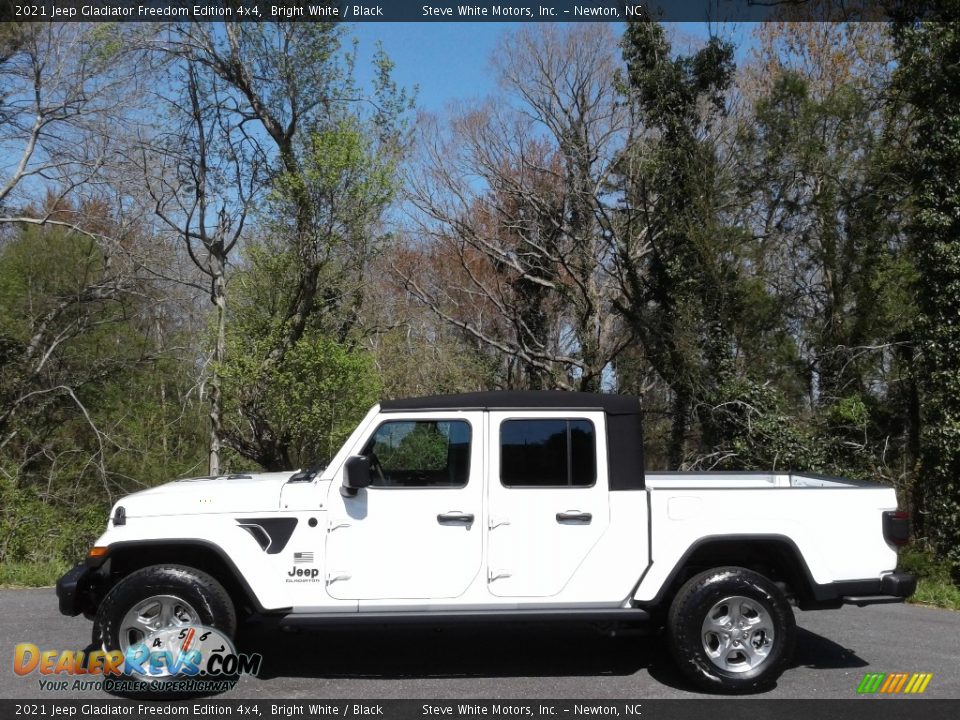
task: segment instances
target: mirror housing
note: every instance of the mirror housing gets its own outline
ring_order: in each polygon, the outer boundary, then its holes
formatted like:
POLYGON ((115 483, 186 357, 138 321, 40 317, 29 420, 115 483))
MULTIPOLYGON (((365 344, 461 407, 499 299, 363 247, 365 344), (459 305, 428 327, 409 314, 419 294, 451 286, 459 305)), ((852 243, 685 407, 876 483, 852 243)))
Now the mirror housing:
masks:
POLYGON ((345 462, 344 477, 340 491, 342 496, 347 497, 355 497, 359 489, 371 485, 371 475, 370 458, 365 456, 352 456, 345 462))

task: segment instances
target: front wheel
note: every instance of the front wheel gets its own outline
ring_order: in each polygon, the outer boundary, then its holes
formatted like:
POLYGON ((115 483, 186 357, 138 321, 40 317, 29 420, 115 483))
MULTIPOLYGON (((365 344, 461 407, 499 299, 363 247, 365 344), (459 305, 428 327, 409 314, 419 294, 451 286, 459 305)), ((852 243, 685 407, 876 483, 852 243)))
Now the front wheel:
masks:
POLYGON ((796 627, 792 609, 780 589, 764 576, 745 568, 723 567, 700 573, 685 583, 674 599, 668 617, 668 632, 671 651, 681 671, 701 689, 711 692, 743 693, 760 690, 772 684, 785 668, 791 657, 795 643, 796 627))
MULTIPOLYGON (((105 650, 118 650, 124 654, 124 673, 131 665, 125 660, 132 652, 148 645, 150 651, 165 655, 162 663, 179 660, 188 652, 187 643, 194 648, 209 635, 231 643, 237 624, 234 606, 222 585, 210 575, 190 567, 171 565, 155 565, 133 572, 114 586, 101 603, 95 620, 93 644, 105 650), (204 632, 212 628, 216 633, 204 632)), ((163 696, 177 678, 178 671, 163 664, 151 666, 139 660, 132 675, 139 681, 148 681, 152 689, 145 694, 151 697, 163 696)))

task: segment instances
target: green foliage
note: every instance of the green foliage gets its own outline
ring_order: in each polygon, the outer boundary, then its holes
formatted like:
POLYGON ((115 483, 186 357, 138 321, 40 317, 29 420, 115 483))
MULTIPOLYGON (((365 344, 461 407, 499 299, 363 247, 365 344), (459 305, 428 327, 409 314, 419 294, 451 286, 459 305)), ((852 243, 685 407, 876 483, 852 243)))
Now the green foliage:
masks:
POLYGON ((0 477, 0 563, 15 563, 74 562, 83 557, 96 538, 104 531, 109 511, 109 503, 77 497, 74 505, 58 502, 56 497, 43 497, 37 487, 18 488, 8 479, 0 477))
POLYGON ((262 405, 273 428, 291 447, 293 464, 306 465, 310 461, 331 458, 369 408, 380 399, 381 387, 370 356, 363 349, 344 347, 332 339, 311 332, 301 338, 286 355, 281 363, 269 371, 262 405))
POLYGON ((769 92, 756 101, 755 116, 742 128, 744 145, 755 154, 754 166, 744 179, 744 188, 762 196, 761 206, 776 241, 767 250, 783 268, 772 277, 783 296, 782 312, 787 323, 801 327, 811 346, 813 374, 816 380, 818 403, 828 405, 851 393, 863 392, 885 358, 876 350, 907 330, 914 313, 909 291, 912 266, 903 251, 897 228, 896 199, 902 192, 901 182, 891 166, 896 118, 885 120, 875 111, 877 88, 864 88, 855 82, 814 89, 817 79, 786 68, 773 81, 769 92))
POLYGON ((734 77, 733 46, 714 37, 703 48, 689 55, 674 56, 662 26, 656 23, 630 22, 621 45, 628 72, 624 92, 649 132, 625 150, 623 190, 628 206, 639 208, 637 221, 650 239, 650 251, 639 263, 635 257, 621 260, 626 269, 625 297, 619 306, 633 330, 640 339, 652 366, 673 391, 671 439, 668 444, 669 463, 675 467, 681 463, 686 440, 688 420, 693 405, 706 399, 729 376, 735 312, 742 277, 738 249, 745 235, 726 220, 722 209, 731 185, 725 173, 713 129, 726 112, 726 97, 734 77))
POLYGON ((928 549, 914 544, 899 551, 898 560, 898 567, 904 571, 915 575, 919 578, 935 580, 949 580, 949 574, 942 564, 938 562, 932 552, 928 549))
POLYGON ((0 246, 0 306, 6 311, 0 315, 0 333, 21 342, 29 341, 34 323, 65 298, 80 294, 92 278, 96 278, 104 260, 102 253, 93 241, 61 231, 28 226, 18 231, 15 236, 0 246))
POLYGON ((182 477, 203 474, 206 469, 204 461, 206 441, 206 412, 199 398, 188 398, 193 382, 182 359, 170 356, 157 358, 147 367, 123 374, 101 387, 91 409, 96 424, 106 432, 110 439, 105 448, 106 467, 119 492, 127 492, 182 477))
POLYGON ((918 577, 918 585, 916 593, 910 599, 910 603, 931 605, 960 611, 960 587, 952 580, 948 567, 938 560, 930 550, 914 545, 900 551, 898 561, 898 567, 918 577))
POLYGON ((622 46, 628 73, 628 81, 651 126, 664 128, 669 134, 671 140, 684 140, 688 144, 692 140, 691 129, 698 122, 699 104, 704 101, 720 112, 725 111, 726 93, 732 82, 735 70, 733 46, 717 37, 711 37, 703 48, 690 55, 673 57, 663 26, 658 23, 634 21, 628 23, 622 46))
POLYGON ((869 412, 863 397, 859 395, 852 395, 838 400, 826 409, 826 416, 830 424, 837 428, 849 429, 855 432, 862 432, 869 421, 869 412))
POLYGON ((443 422, 433 425, 411 422, 409 423, 394 423, 388 426, 389 435, 378 434, 374 450, 384 469, 388 471, 405 470, 436 471, 444 469, 448 466, 449 425, 443 422))
POLYGON ((249 407, 256 406, 259 419, 270 427, 278 444, 282 444, 288 454, 283 460, 290 465, 306 465, 332 456, 366 412, 380 398, 381 386, 370 355, 359 347, 346 347, 317 332, 309 332, 297 341, 280 362, 262 370, 257 344, 231 334, 228 346, 228 359, 220 370, 226 399, 226 423, 239 422, 236 402, 247 402, 249 407), (249 395, 259 382, 263 390, 254 398, 249 395))
POLYGON ((743 470, 815 470, 824 466, 823 446, 810 426, 798 422, 774 387, 745 380, 732 378, 719 386, 712 394, 709 403, 698 411, 707 432, 706 442, 713 450, 705 459, 716 469, 743 470))
POLYGON ((86 59, 98 65, 106 65, 117 62, 119 55, 125 50, 123 33, 119 32, 123 24, 109 23, 95 23, 90 29, 86 37, 87 42, 86 59))
POLYGON ((960 29, 954 22, 943 22, 943 18, 955 18, 960 5, 956 0, 942 0, 930 4, 929 22, 908 22, 895 28, 899 61, 896 77, 897 88, 910 105, 912 129, 908 151, 903 157, 903 170, 910 184, 909 233, 919 275, 916 291, 920 313, 916 331, 920 353, 918 373, 922 392, 924 421, 921 464, 922 498, 927 518, 922 529, 935 551, 950 563, 955 578, 960 578, 960 193, 960 63, 960 29))
POLYGON ((359 345, 340 342, 323 327, 322 318, 315 317, 303 335, 275 362, 263 362, 284 336, 286 321, 282 312, 287 306, 298 263, 295 256, 275 247, 256 245, 248 249, 248 267, 234 277, 230 320, 227 331, 227 358, 222 367, 216 369, 222 380, 225 403, 225 424, 237 435, 241 435, 244 413, 254 413, 278 449, 276 470, 330 458, 371 405, 379 400, 382 388, 371 355, 359 345))
POLYGON ((901 496, 906 496, 907 490, 892 473, 884 455, 889 452, 889 406, 868 396, 852 395, 820 409, 813 416, 799 411, 771 384, 762 384, 741 378, 731 378, 719 386, 697 410, 704 432, 702 442, 706 449, 702 450, 698 465, 717 469, 738 470, 785 470, 814 472, 851 478, 893 483, 901 496))
POLYGON ((926 605, 960 611, 960 589, 949 580, 920 579, 916 591, 908 601, 913 604, 926 605))
MULTIPOLYGON (((715 175, 714 196, 723 199, 700 225, 712 234, 697 244, 699 227, 685 233, 687 247, 703 248, 699 257, 678 255, 677 273, 686 272, 685 284, 667 283, 674 295, 690 288, 693 303, 676 307, 694 310, 683 354, 702 359, 689 375, 696 381, 685 390, 675 368, 688 360, 672 363, 663 376, 675 394, 692 393, 700 434, 686 460, 702 467, 803 470, 885 481, 907 500, 915 450, 910 439, 918 421, 914 418, 909 334, 916 309, 912 285, 917 269, 904 247, 897 201, 905 193, 894 165, 903 121, 878 109, 889 73, 876 59, 886 57, 884 50, 866 52, 840 31, 788 26, 763 30, 779 49, 766 59, 765 72, 757 87, 744 86, 752 107, 738 116, 730 146, 709 143, 708 127, 695 138, 736 169, 737 198, 728 195, 731 176, 715 175), (741 226, 741 235, 722 227, 730 212, 741 226)), ((703 98, 698 109, 717 105, 703 98)))
POLYGON ((322 322, 340 333, 341 340, 356 319, 367 264, 379 249, 382 233, 378 226, 382 214, 393 198, 396 188, 397 158, 391 150, 384 150, 371 139, 369 129, 352 115, 333 119, 329 126, 319 125, 304 136, 300 167, 296 173, 285 172, 276 179, 264 215, 268 236, 250 252, 271 253, 287 264, 285 269, 271 267, 273 273, 283 272, 290 289, 304 285, 305 276, 317 273, 323 290, 316 302, 304 310, 313 316, 313 323, 322 322))
POLYGON ((483 354, 474 347, 464 347, 461 342, 438 333, 431 337, 411 338, 409 328, 403 327, 390 331, 377 338, 373 349, 378 375, 382 379, 384 398, 412 397, 439 394, 467 392, 495 386, 497 379, 496 370, 492 366, 495 359, 483 354))
POLYGON ((304 142, 302 170, 297 174, 285 173, 276 180, 272 197, 274 228, 283 227, 292 220, 296 202, 308 195, 314 215, 312 225, 318 235, 311 240, 321 239, 331 242, 361 241, 357 234, 369 230, 394 195, 396 158, 378 153, 368 138, 366 130, 356 117, 346 116, 334 121, 330 127, 319 126, 308 134, 304 142))

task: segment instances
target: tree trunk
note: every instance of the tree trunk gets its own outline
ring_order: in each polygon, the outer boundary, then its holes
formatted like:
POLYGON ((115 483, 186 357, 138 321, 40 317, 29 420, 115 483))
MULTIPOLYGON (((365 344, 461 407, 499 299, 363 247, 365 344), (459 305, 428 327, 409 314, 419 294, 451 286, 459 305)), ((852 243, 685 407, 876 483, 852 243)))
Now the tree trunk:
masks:
POLYGON ((224 263, 220 262, 212 282, 212 299, 216 309, 217 331, 213 359, 213 369, 210 380, 210 399, 209 462, 208 473, 212 476, 218 476, 221 471, 222 404, 222 397, 220 375, 226 352, 225 328, 226 324, 226 295, 223 268, 224 263))
POLYGON ((672 412, 672 423, 668 451, 668 461, 671 470, 679 470, 683 460, 688 420, 688 416, 691 399, 690 393, 686 388, 675 390, 672 412))

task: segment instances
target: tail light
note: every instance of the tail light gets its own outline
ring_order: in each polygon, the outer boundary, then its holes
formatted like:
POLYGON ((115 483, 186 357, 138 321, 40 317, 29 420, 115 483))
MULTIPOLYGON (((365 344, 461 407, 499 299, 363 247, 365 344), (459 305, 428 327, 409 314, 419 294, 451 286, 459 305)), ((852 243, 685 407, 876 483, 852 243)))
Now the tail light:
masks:
POLYGON ((907 544, 910 538, 910 522, 908 513, 901 510, 895 511, 884 511, 882 525, 884 538, 889 544, 897 546, 902 546, 907 544))

